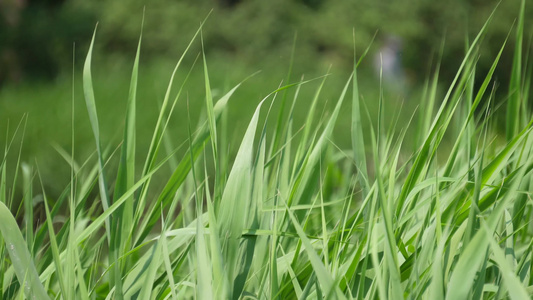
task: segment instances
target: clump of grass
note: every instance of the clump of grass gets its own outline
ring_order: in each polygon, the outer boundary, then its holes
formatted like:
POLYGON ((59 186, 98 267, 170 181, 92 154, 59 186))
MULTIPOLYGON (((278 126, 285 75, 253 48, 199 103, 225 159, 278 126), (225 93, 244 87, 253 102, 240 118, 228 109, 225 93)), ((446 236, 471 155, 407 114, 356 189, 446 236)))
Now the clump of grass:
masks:
POLYGON ((75 161, 74 151, 61 153, 72 167, 71 181, 59 198, 51 199, 33 190, 32 182, 39 182, 39 171, 16 162, 15 179, 22 168, 24 213, 20 230, 12 212, 17 210, 12 187, 8 187, 6 159, 0 164, 0 235, 0 293, 4 299, 24 298, 35 299, 318 299, 384 299, 413 298, 436 299, 528 299, 533 292, 533 236, 531 196, 533 160, 532 115, 526 108, 532 72, 521 66, 524 4, 522 0, 508 101, 506 142, 495 138, 493 74, 507 45, 505 41, 486 75, 476 72, 477 55, 490 18, 469 46, 454 80, 439 103, 437 97, 438 69, 420 100, 427 110, 413 115, 412 128, 404 128, 396 134, 383 128, 385 115, 382 98, 376 123, 367 137, 363 136, 362 123, 367 114, 358 89, 357 62, 331 113, 313 122, 325 78, 281 85, 259 103, 247 127, 234 159, 230 161, 224 111, 231 109, 231 98, 242 82, 217 101, 212 97, 206 58, 202 56, 205 77, 206 115, 195 130, 188 121, 187 140, 177 142, 165 134, 177 102, 183 100, 184 81, 176 90, 174 75, 201 31, 201 26, 174 68, 141 172, 136 169, 136 101, 136 92, 141 42, 139 43, 132 73, 122 142, 117 150, 101 144, 91 76, 92 41, 85 63, 83 77, 85 99, 95 139, 96 153, 81 165, 75 161), (340 149, 332 140, 333 128, 351 89, 352 148, 340 149), (303 126, 293 122, 292 114, 301 101, 310 101, 308 118, 303 126), (268 107, 279 97, 283 98, 281 112, 275 120, 274 133, 268 133, 267 124, 272 121, 268 107), (156 172, 169 165, 174 171, 159 190, 154 182, 156 172), (42 206, 34 195, 42 195, 46 219, 34 229, 34 207, 42 206), (314 99, 298 98, 301 86, 317 84, 314 99), (416 151, 402 144, 404 136, 414 132, 418 138, 416 151), (440 151, 445 133, 452 146, 449 152, 440 151), (483 78, 481 86, 474 87, 475 75, 483 78), (110 168, 112 160, 118 160, 118 169, 110 168), (290 89, 295 97, 286 100, 290 89))

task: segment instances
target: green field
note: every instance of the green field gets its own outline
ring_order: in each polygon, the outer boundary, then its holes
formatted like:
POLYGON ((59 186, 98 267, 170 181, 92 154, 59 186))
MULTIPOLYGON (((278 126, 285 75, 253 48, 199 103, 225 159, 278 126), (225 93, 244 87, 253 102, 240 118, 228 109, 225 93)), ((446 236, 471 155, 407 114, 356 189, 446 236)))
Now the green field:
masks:
POLYGON ((366 49, 358 49, 347 71, 339 67, 338 72, 307 70, 288 56, 281 63, 254 75, 255 69, 224 63, 225 57, 205 56, 201 25, 176 63, 163 59, 143 65, 141 37, 134 61, 97 58, 92 48, 99 43, 96 31, 81 71, 74 66, 71 76, 58 77, 56 87, 32 82, 0 91, 2 113, 14 117, 0 127, 6 132, 5 154, 0 166, 0 293, 3 299, 529 299, 533 293, 533 172, 533 121, 529 98, 533 70, 524 31, 525 5, 524 0, 516 23, 509 33, 514 43, 503 39, 487 70, 477 67, 493 14, 467 46, 452 81, 441 80, 439 59, 423 84, 411 90, 404 100, 364 68, 366 49), (513 63, 503 92, 496 89, 500 84, 494 73, 505 58, 513 63))

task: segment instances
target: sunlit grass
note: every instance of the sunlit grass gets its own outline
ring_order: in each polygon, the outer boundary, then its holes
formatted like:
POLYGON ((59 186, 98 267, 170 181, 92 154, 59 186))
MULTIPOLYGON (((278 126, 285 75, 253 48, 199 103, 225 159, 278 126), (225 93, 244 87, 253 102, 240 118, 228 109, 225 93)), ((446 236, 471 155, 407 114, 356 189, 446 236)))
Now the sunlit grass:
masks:
MULTIPOLYGON (((478 53, 491 18, 470 43, 453 82, 439 95, 438 67, 428 79, 426 93, 408 102, 420 104, 419 109, 405 121, 396 123, 399 113, 384 104, 384 98, 368 99, 362 94, 357 62, 365 59, 363 50, 354 62, 353 71, 333 100, 333 110, 325 111, 318 105, 328 76, 284 82, 258 102, 254 113, 238 115, 244 124, 238 141, 234 140, 235 122, 229 122, 233 94, 247 84, 247 78, 220 96, 214 95, 207 57, 189 53, 189 46, 200 42, 201 26, 178 62, 161 99, 149 145, 140 146, 136 135, 143 129, 138 121, 143 114, 138 96, 140 40, 124 110, 113 114, 126 119, 120 145, 103 142, 92 72, 92 44, 99 42, 95 33, 83 70, 83 92, 95 145, 86 161, 77 161, 74 128, 71 149, 57 148, 73 172, 60 197, 47 198, 39 165, 3 159, 0 165, 0 269, 0 293, 4 299, 139 299, 413 299, 528 299, 533 292, 532 262, 533 244, 533 203, 531 199, 533 159, 532 115, 526 106, 531 79, 530 67, 520 65, 521 58, 529 56, 520 49, 521 38, 512 47, 505 41, 487 73, 476 72, 478 53), (506 139, 496 137, 494 107, 503 100, 495 99, 493 74, 507 46, 516 48, 507 115, 506 139), (191 117, 190 99, 184 88, 193 65, 182 64, 185 56, 191 54, 202 67, 204 84, 196 87, 206 95, 199 123, 191 117), (350 120, 350 142, 335 141, 335 125, 342 116, 350 120), (174 128, 172 122, 179 102, 185 103, 186 127, 174 128), (303 122, 295 118, 295 110, 306 110, 303 122), (307 98, 299 92, 305 87, 316 91, 307 98), (15 192, 20 177, 23 184, 20 200, 15 192), (168 133, 180 131, 180 138, 168 133), (474 78, 483 78, 479 87, 474 78)), ((13 137, 9 135, 5 152, 17 154, 26 128, 24 118, 13 137)), ((78 122, 74 98, 70 108, 73 128, 78 122)), ((524 29, 520 24, 514 32, 521 37, 524 29)))

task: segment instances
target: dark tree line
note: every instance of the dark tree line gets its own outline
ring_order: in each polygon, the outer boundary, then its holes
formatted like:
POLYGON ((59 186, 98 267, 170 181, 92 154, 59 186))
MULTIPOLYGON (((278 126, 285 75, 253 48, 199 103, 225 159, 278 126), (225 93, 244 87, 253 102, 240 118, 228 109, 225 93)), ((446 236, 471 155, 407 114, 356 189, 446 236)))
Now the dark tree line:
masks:
POLYGON ((19 82, 24 79, 53 79, 60 70, 60 65, 72 57, 71 52, 71 46, 74 42, 86 39, 92 29, 94 19, 91 15, 84 12, 65 8, 66 0, 0 0, 0 84, 7 81, 14 82, 19 82))

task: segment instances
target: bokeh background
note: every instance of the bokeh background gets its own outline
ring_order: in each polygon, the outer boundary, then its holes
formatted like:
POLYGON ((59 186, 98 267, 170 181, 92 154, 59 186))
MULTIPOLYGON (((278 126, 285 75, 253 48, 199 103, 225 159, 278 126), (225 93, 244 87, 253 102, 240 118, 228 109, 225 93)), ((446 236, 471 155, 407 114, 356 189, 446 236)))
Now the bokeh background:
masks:
MULTIPOLYGON (((62 158, 59 148, 70 152, 72 123, 72 98, 75 104, 75 157, 82 163, 95 149, 83 98, 81 72, 92 34, 98 22, 93 63, 93 77, 104 145, 112 151, 120 142, 131 70, 144 16, 144 20, 138 94, 138 146, 140 157, 147 148, 162 100, 173 68, 202 21, 209 15, 202 32, 213 93, 216 99, 249 75, 262 70, 241 87, 232 100, 229 113, 230 143, 238 143, 257 103, 282 82, 296 82, 302 78, 309 79, 330 73, 318 103, 326 110, 335 103, 353 67, 354 46, 359 57, 368 47, 368 54, 361 63, 359 77, 362 96, 371 115, 376 108, 380 91, 384 91, 387 108, 391 115, 402 106, 400 124, 405 123, 416 108, 425 82, 440 61, 441 94, 453 78, 464 54, 467 43, 472 40, 500 1, 488 0, 454 0, 444 1, 410 0, 393 1, 385 0, 330 1, 322 0, 151 0, 0 0, 0 146, 4 149, 12 144, 7 163, 18 159, 38 165, 50 194, 59 193, 69 180, 69 167, 62 158), (383 61, 383 82, 380 90, 379 70, 379 61, 383 61), (12 139, 20 122, 22 126, 11 144, 12 139)), ((202 49, 200 42, 196 41, 177 74, 176 85, 180 86, 190 69, 191 75, 171 121, 169 136, 179 144, 186 139, 187 98, 190 104, 191 123, 196 124, 204 111, 205 96, 202 64, 195 60, 202 49)), ((503 0, 499 5, 482 44, 478 68, 482 75, 487 70, 513 26, 519 10, 520 0, 503 0)), ((498 86, 497 93, 505 94, 512 61, 512 47, 507 47, 497 71, 498 86)), ((318 86, 318 81, 302 87, 295 118, 301 124, 308 108, 307 104, 318 86)), ((349 147, 350 115, 345 113, 338 121, 335 142, 341 147, 349 147)), ((531 49, 533 3, 526 1, 525 48, 531 49)), ((511 32, 508 45, 512 45, 515 37, 511 32)))

